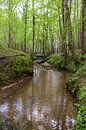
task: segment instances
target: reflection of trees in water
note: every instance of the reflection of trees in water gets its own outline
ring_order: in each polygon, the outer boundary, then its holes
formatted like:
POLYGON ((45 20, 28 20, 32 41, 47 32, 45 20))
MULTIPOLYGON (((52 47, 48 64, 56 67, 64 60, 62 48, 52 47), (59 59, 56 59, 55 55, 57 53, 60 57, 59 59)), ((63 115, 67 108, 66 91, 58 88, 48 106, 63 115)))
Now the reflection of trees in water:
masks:
POLYGON ((0 118, 0 130, 30 130, 28 129, 32 130, 32 122, 27 120, 27 117, 26 116, 22 116, 21 119, 20 119, 17 121, 16 122, 13 118, 9 117, 11 118, 1 117, 0 118))
POLYGON ((35 75, 33 79, 29 82, 29 88, 27 83, 27 89, 23 91, 16 98, 14 96, 14 99, 12 98, 9 100, 8 105, 6 104, 3 105, 6 106, 8 106, 6 110, 2 111, 1 113, 7 117, 0 118, 0 130, 33 130, 31 129, 38 130, 65 130, 69 128, 69 123, 70 125, 72 121, 71 119, 73 115, 72 106, 73 105, 70 98, 68 97, 67 93, 64 88, 65 80, 65 76, 58 72, 56 72, 52 70, 47 71, 45 70, 40 70, 43 68, 40 68, 39 73, 37 70, 37 75, 35 75), (10 116, 10 120, 9 118, 5 118, 10 116), (27 113, 26 114, 26 115, 23 114, 27 113))

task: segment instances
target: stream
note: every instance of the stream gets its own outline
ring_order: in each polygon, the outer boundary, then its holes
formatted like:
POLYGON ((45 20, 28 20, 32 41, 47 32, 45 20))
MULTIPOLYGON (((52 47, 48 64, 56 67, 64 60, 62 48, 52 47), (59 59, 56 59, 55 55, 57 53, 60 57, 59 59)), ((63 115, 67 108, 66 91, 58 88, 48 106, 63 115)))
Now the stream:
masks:
POLYGON ((65 87, 66 75, 66 73, 64 72, 62 73, 54 69, 44 67, 40 65, 35 65, 34 68, 34 76, 24 81, 23 83, 19 84, 22 87, 15 92, 15 93, 8 97, 9 98, 4 99, 2 103, 0 103, 0 130, 74 130, 75 114, 74 100, 70 93, 69 93, 65 87))

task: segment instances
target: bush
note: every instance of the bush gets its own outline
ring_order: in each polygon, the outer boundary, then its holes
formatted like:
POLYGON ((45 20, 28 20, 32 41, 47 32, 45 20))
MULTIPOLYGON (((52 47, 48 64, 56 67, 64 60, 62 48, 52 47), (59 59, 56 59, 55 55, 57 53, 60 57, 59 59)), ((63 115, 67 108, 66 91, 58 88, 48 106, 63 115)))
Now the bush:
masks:
POLYGON ((72 60, 72 62, 67 64, 65 68, 69 71, 72 72, 76 72, 77 69, 74 62, 72 60))
POLYGON ((81 65, 76 73, 79 75, 85 75, 86 73, 86 63, 82 64, 84 65, 81 65))
POLYGON ((85 130, 86 128, 86 86, 80 86, 80 88, 77 94, 77 111, 76 120, 76 124, 75 127, 76 125, 76 130, 85 130))
POLYGON ((71 93, 75 94, 78 88, 78 77, 75 75, 70 76, 67 80, 67 85, 68 89, 72 92, 71 93))
POLYGON ((6 74, 2 73, 0 73, 0 84, 3 84, 7 79, 8 81, 8 76, 6 74))
POLYGON ((83 73, 86 73, 86 63, 83 64, 85 65, 81 65, 78 69, 76 73, 72 73, 69 77, 67 81, 67 86, 69 89, 74 95, 74 97, 75 95, 77 100, 76 103, 76 119, 75 130, 85 130, 86 128, 86 85, 84 81, 83 80, 84 78, 83 73))
POLYGON ((84 55, 80 55, 80 59, 82 60, 86 60, 86 54, 82 54, 84 55))
POLYGON ((15 60, 12 65, 13 78, 17 78, 25 74, 31 74, 32 72, 32 62, 30 57, 26 55, 27 56, 19 56, 15 58, 15 60))
POLYGON ((0 49, 0 54, 3 54, 0 56, 4 57, 3 56, 5 57, 1 59, 0 64, 0 84, 2 88, 2 85, 6 84, 6 82, 10 82, 11 80, 13 81, 14 79, 18 79, 22 77, 24 75, 31 75, 33 70, 32 71, 33 67, 32 62, 32 58, 30 56, 23 52, 12 50, 14 49, 0 49), (8 54, 6 57, 5 53, 5 51, 7 55, 8 54))
POLYGON ((55 55, 54 53, 48 61, 49 64, 60 67, 60 68, 64 68, 64 61, 62 55, 59 53, 55 53, 55 55))

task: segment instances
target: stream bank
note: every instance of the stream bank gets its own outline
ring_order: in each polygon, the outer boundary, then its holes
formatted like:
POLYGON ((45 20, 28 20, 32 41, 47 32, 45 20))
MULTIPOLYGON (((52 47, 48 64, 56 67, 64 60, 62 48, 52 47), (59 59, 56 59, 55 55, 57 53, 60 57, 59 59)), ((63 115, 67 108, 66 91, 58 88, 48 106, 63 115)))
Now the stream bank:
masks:
POLYGON ((24 78, 24 77, 32 75, 33 71, 33 64, 32 59, 29 54, 27 55, 26 53, 19 51, 18 51, 11 49, 0 48, 0 89, 4 88, 3 87, 3 86, 11 84, 15 82, 20 79, 24 78))
POLYGON ((52 55, 50 59, 48 61, 49 64, 53 65, 58 68, 65 69, 69 72, 69 75, 67 79, 66 84, 67 88, 74 97, 76 102, 75 105, 76 111, 75 130, 85 130, 86 128, 86 54, 84 54, 78 53, 76 56, 74 61, 72 61, 65 66, 64 61, 64 59, 61 54, 57 53, 53 55, 52 55))

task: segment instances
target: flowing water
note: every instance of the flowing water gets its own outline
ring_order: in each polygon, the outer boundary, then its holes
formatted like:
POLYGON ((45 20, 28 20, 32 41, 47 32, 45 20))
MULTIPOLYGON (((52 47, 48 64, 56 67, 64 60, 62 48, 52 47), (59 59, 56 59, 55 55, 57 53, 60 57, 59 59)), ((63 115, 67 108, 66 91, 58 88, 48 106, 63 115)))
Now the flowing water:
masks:
POLYGON ((31 78, 27 80, 25 80, 22 84, 18 84, 22 87, 11 96, 5 99, 0 105, 0 130, 73 130, 74 128, 74 124, 75 110, 72 96, 69 93, 65 88, 65 84, 66 74, 55 70, 55 69, 46 68, 38 65, 34 67, 34 76, 31 78))

